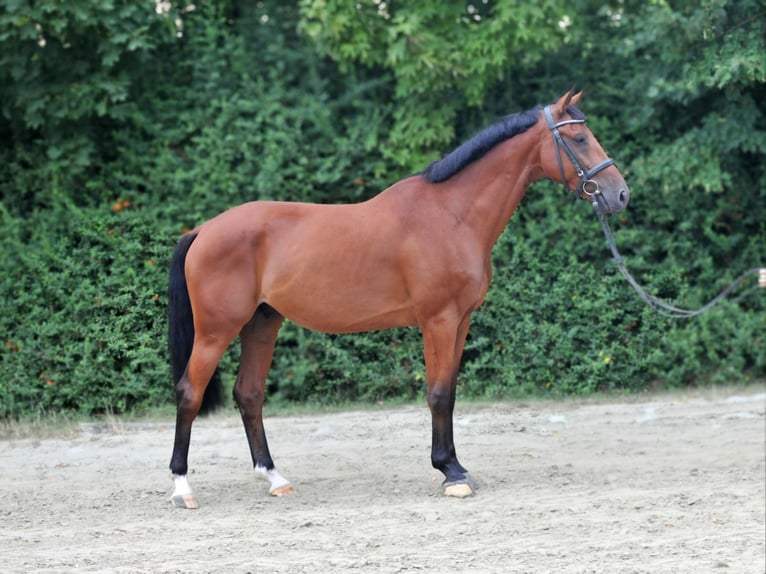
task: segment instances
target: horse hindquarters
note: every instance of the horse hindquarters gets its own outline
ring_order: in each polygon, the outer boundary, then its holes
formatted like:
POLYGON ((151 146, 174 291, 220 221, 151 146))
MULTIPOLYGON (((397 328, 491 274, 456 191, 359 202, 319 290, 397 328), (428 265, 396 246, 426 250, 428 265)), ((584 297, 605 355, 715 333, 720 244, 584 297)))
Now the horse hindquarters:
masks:
MULTIPOLYGON (((176 486, 172 499, 177 506, 196 509, 197 505, 187 480, 189 447, 192 424, 202 405, 206 403, 209 386, 218 385, 217 366, 227 347, 239 332, 242 339, 242 360, 234 395, 241 412, 257 473, 271 483, 271 493, 278 495, 288 493, 292 488, 275 470, 269 454, 262 422, 262 409, 266 375, 270 366, 277 333, 284 318, 267 305, 257 306, 256 281, 253 271, 256 267, 253 243, 239 241, 239 236, 230 233, 232 226, 219 224, 200 226, 197 237, 183 238, 173 257, 170 282, 171 312, 170 338, 174 369, 179 378, 176 385, 177 415, 174 447, 170 465, 176 486)), ((211 396, 221 399, 219 392, 211 396)))
POLYGON ((217 366, 224 349, 219 349, 216 356, 209 356, 203 363, 203 369, 196 366, 199 362, 197 358, 201 350, 195 343, 194 315, 186 278, 186 257, 197 235, 189 233, 180 240, 171 260, 168 295, 169 299, 169 348, 176 392, 177 412, 174 445, 170 465, 175 484, 172 500, 176 506, 187 508, 198 508, 186 477, 188 470, 188 453, 192 423, 199 412, 210 412, 223 403, 217 366))

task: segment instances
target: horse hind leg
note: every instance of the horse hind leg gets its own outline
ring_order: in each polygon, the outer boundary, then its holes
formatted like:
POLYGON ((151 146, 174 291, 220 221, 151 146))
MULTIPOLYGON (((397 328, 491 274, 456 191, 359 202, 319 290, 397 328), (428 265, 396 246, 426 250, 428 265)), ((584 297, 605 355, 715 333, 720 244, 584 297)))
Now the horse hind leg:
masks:
POLYGON ((170 499, 176 507, 190 509, 199 507, 188 481, 188 455, 192 425, 200 409, 206 388, 229 342, 233 339, 233 334, 230 338, 222 337, 214 339, 197 337, 186 370, 176 386, 177 412, 174 444, 170 467, 174 482, 174 490, 170 499))
POLYGON ((269 482, 270 494, 274 496, 284 496, 295 492, 290 483, 276 469, 269 450, 263 422, 263 407, 267 374, 271 365, 277 334, 285 318, 266 304, 262 304, 256 311, 252 318, 243 328, 240 333, 242 353, 238 376, 234 388, 234 397, 242 417, 256 475, 269 482))

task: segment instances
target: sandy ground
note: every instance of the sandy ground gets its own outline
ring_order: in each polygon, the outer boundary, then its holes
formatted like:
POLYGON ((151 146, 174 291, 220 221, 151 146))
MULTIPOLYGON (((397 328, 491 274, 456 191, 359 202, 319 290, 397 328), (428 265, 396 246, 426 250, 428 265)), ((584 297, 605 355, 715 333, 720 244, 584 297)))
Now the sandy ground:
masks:
POLYGON ((85 424, 66 438, 0 440, 0 572, 225 572, 332 573, 341 572, 622 573, 701 572, 760 573, 765 572, 765 427, 766 392, 762 387, 644 398, 620 402, 528 402, 457 406, 456 439, 462 462, 483 485, 476 496, 462 500, 442 497, 439 477, 429 464, 430 422, 426 406, 267 418, 271 449, 280 470, 297 488, 295 496, 279 499, 268 496, 266 483, 254 479, 241 423, 232 411, 197 422, 193 433, 190 462, 194 472, 190 477, 201 507, 194 511, 175 509, 168 500, 172 485, 167 468, 172 442, 173 422, 85 424))

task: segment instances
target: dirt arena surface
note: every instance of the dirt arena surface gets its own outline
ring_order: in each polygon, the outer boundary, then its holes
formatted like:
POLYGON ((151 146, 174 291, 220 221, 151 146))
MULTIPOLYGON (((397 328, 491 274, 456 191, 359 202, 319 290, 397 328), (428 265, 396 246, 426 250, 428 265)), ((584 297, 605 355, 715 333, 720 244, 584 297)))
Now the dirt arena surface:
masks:
POLYGON ((266 483, 254 479, 241 423, 233 411, 198 421, 192 434, 190 480, 201 506, 195 511, 175 509, 168 500, 173 486, 167 469, 173 438, 173 422, 85 424, 65 438, 0 440, 0 572, 215 573, 462 572, 491 573, 763 573, 765 569, 766 393, 762 387, 597 402, 520 402, 457 406, 455 435, 461 461, 483 485, 476 496, 462 500, 442 497, 439 474, 430 467, 430 419, 426 406, 267 418, 266 425, 278 469, 296 485, 296 495, 279 499, 268 496, 266 483))

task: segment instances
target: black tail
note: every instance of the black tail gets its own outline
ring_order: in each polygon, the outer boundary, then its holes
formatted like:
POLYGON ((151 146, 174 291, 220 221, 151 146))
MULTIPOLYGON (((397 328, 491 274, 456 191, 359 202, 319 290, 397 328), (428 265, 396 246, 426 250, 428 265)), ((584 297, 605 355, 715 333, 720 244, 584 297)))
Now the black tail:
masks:
MULTIPOLYGON (((193 233, 187 233, 180 240, 173 254, 170 265, 168 295, 169 302, 168 319, 168 343, 174 383, 178 382, 184 374, 193 348, 194 334, 193 314, 185 277, 185 261, 188 250, 197 236, 193 233)), ((208 414, 223 404, 223 396, 219 372, 217 368, 206 389, 199 414, 208 414)))

